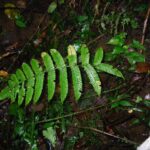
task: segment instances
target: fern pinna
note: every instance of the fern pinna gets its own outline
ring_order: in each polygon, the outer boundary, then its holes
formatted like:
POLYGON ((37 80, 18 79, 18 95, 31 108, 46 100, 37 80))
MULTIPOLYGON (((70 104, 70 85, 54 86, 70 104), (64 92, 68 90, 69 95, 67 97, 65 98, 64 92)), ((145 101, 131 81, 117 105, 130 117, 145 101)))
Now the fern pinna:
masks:
POLYGON ((56 83, 55 82, 56 78, 56 74, 55 70, 58 69, 59 73, 60 95, 61 102, 63 103, 66 98, 68 94, 68 80, 67 67, 70 68, 71 72, 75 99, 77 101, 80 99, 82 91, 82 78, 80 70, 82 67, 86 73, 92 86, 93 86, 95 92, 99 95, 101 94, 101 82, 97 72, 102 71, 106 72, 113 75, 123 78, 122 74, 119 70, 108 64, 102 63, 103 55, 103 49, 101 48, 97 49, 92 65, 90 62, 90 57, 89 50, 86 45, 82 45, 80 49, 81 61, 81 67, 78 66, 78 60, 75 48, 71 44, 68 48, 68 54, 67 58, 68 62, 67 66, 63 58, 59 52, 55 49, 51 49, 49 54, 45 52, 42 52, 41 55, 43 62, 43 67, 39 64, 38 60, 34 59, 31 60, 30 65, 26 63, 23 63, 21 69, 17 69, 15 73, 11 75, 8 81, 8 85, 0 92, 0 100, 9 99, 13 102, 17 100, 19 105, 22 105, 24 101, 27 106, 32 100, 34 104, 37 103, 41 95, 44 84, 44 80, 46 80, 47 86, 47 95, 48 101, 52 100, 55 92, 56 83), (47 73, 47 79, 45 79, 45 73, 47 73))

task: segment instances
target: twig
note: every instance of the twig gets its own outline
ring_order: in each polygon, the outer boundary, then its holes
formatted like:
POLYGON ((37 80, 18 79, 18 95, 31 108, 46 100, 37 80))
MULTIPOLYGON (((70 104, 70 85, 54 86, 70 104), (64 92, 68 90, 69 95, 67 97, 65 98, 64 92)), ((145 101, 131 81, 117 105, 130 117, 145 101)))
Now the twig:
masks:
POLYGON ((4 58, 14 54, 18 52, 8 52, 6 53, 1 56, 0 57, 0 61, 4 58))
POLYGON ((112 137, 113 138, 123 141, 123 142, 131 144, 137 146, 138 144, 133 141, 129 140, 125 138, 120 137, 109 133, 98 129, 96 128, 91 127, 87 127, 75 126, 76 127, 82 129, 87 129, 101 134, 112 137))
POLYGON ((95 42, 104 36, 104 34, 97 36, 96 38, 88 42, 87 45, 88 46, 95 42))
POLYGON ((143 28, 142 36, 141 43, 142 44, 144 44, 145 34, 147 26, 148 18, 149 20, 150 10, 150 4, 149 7, 147 11, 147 12, 144 23, 143 28))
POLYGON ((120 99, 114 102, 111 102, 107 104, 103 105, 96 105, 96 106, 81 110, 80 111, 71 113, 66 115, 60 116, 54 118, 43 120, 37 122, 37 124, 45 123, 48 122, 55 121, 59 120, 63 118, 66 118, 79 115, 80 114, 91 111, 99 109, 101 109, 112 104, 120 101, 120 99))

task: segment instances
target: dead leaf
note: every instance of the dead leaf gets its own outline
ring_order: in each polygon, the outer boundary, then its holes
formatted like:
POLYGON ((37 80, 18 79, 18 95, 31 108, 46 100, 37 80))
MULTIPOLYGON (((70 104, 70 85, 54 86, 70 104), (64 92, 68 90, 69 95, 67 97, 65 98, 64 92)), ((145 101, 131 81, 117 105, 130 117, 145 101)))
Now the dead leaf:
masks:
POLYGON ((8 72, 4 71, 5 70, 0 70, 0 77, 7 77, 8 76, 8 72))
POLYGON ((140 62, 136 64, 136 72, 139 73, 148 73, 150 70, 150 64, 148 63, 142 62, 140 62))

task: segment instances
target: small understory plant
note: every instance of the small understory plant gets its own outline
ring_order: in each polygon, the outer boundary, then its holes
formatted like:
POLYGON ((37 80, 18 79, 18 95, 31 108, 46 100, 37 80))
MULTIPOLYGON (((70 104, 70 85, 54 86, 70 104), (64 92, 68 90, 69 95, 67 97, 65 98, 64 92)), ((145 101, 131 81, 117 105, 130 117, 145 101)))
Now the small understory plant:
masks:
POLYGON ((128 44, 125 43, 126 35, 126 33, 120 33, 120 34, 115 36, 109 40, 108 44, 113 46, 113 50, 107 53, 106 52, 105 59, 107 61, 121 60, 119 59, 122 58, 123 58, 121 62, 123 62, 123 60, 128 60, 126 61, 130 64, 131 68, 129 69, 133 70, 136 68, 134 68, 136 63, 139 62, 145 62, 145 56, 139 52, 142 50, 145 50, 144 46, 138 41, 137 40, 133 40, 132 43, 128 44))

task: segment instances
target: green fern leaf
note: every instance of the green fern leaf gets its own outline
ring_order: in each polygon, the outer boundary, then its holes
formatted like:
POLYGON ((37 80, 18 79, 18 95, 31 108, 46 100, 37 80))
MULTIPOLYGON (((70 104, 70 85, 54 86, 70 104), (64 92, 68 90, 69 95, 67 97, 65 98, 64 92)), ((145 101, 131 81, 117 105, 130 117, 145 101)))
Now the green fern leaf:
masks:
MULTIPOLYGON (((34 77, 34 74, 31 68, 28 64, 24 63, 23 62, 22 67, 23 71, 27 79, 31 79, 30 78, 34 77)), ((34 86, 34 81, 33 84, 34 86)))
POLYGON ((89 64, 89 60, 90 58, 89 54, 89 50, 85 44, 84 43, 81 47, 80 52, 81 50, 81 56, 82 66, 85 66, 83 65, 89 64))
POLYGON ((99 63, 101 64, 95 66, 98 71, 104 71, 105 72, 113 75, 124 79, 123 75, 122 74, 118 69, 113 67, 112 65, 103 63, 99 63))
POLYGON ((25 95, 25 90, 24 83, 26 79, 24 74, 21 69, 17 69, 16 74, 17 77, 21 84, 21 87, 18 94, 18 105, 20 106, 23 102, 25 95))
POLYGON ((33 92, 34 90, 33 89, 35 82, 34 74, 31 68, 28 64, 24 63, 23 62, 22 67, 23 71, 27 79, 27 84, 26 85, 27 89, 26 92, 25 105, 28 105, 31 101, 33 96, 33 92))
POLYGON ((6 87, 2 90, 1 89, 0 96, 0 101, 1 101, 7 98, 10 98, 10 88, 8 86, 6 87))
POLYGON ((44 81, 44 73, 42 69, 39 65, 39 63, 36 59, 32 59, 31 61, 31 65, 33 70, 35 74, 35 81, 34 94, 33 99, 34 103, 38 103, 37 102, 39 99, 41 95, 43 87, 44 81))
POLYGON ((57 50, 53 49, 51 49, 51 52, 50 50, 52 56, 57 68, 58 68, 59 72, 59 76, 60 92, 61 102, 63 103, 68 93, 68 84, 67 71, 65 63, 62 56, 61 55, 57 50))
POLYGON ((50 55, 45 52, 42 52, 41 56, 43 60, 46 70, 48 73, 47 80, 48 94, 48 99, 49 101, 53 98, 55 90, 55 83, 56 75, 54 65, 52 60, 50 56, 50 55))
POLYGON ((98 48, 95 54, 94 58, 94 62, 93 63, 95 66, 101 63, 103 58, 103 49, 102 48, 98 48))
POLYGON ((79 67, 77 65, 77 57, 75 49, 71 44, 69 47, 68 45, 68 59, 69 65, 71 69, 72 77, 73 85, 75 97, 76 100, 79 100, 80 96, 81 98, 82 86, 82 82, 81 73, 79 67))
POLYGON ((93 87, 95 92, 99 95, 101 94, 101 82, 98 75, 96 71, 93 67, 93 66, 90 65, 90 64, 86 64, 88 65, 83 66, 84 69, 87 74, 91 84, 93 87))
POLYGON ((24 74, 21 69, 17 69, 16 74, 17 78, 21 81, 19 82, 24 82, 26 79, 24 74))

